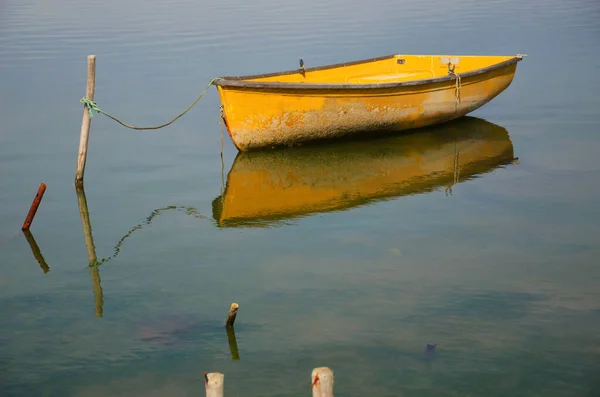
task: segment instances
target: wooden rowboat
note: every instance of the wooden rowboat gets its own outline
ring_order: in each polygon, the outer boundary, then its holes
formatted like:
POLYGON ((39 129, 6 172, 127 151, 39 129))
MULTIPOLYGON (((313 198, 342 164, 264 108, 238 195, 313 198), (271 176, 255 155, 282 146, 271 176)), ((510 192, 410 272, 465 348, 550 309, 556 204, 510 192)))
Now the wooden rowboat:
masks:
POLYGON ((467 117, 440 126, 425 128, 417 132, 365 140, 357 140, 310 147, 306 146, 269 151, 239 152, 228 175, 224 193, 213 201, 213 217, 219 227, 255 226, 264 227, 311 214, 343 210, 378 201, 445 188, 448 195, 456 184, 514 162, 514 152, 510 137, 504 128, 481 119, 467 117))
POLYGON ((215 80, 222 104, 223 116, 231 139, 240 151, 287 145, 358 134, 372 134, 382 131, 398 131, 445 122, 465 115, 482 106, 506 89, 513 80, 517 64, 524 56, 453 56, 431 55, 394 55, 348 63, 309 68, 302 67, 286 72, 238 77, 223 77, 215 80))

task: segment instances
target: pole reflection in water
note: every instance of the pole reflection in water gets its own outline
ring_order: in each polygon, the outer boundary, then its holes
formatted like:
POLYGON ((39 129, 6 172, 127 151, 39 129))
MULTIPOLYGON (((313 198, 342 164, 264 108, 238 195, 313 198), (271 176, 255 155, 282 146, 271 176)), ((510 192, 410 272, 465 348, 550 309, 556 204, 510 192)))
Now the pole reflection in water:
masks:
POLYGON ((49 272, 49 267, 42 255, 40 249, 37 244, 32 234, 29 230, 24 230, 23 233, 30 246, 30 247, 35 258, 39 264, 42 270, 45 274, 49 272))
POLYGON ((82 223, 85 242, 88 258, 88 262, 90 269, 90 273, 94 292, 95 308, 95 313, 96 317, 103 317, 103 294, 99 269, 97 265, 97 259, 93 237, 87 202, 83 186, 76 187, 79 210, 82 223))
MULTIPOLYGON (((113 255, 98 261, 95 248, 86 196, 83 186, 76 187, 79 208, 83 229, 84 236, 94 293, 95 301, 95 313, 96 317, 103 317, 103 294, 99 270, 99 266, 115 258, 119 253, 123 242, 136 231, 141 229, 145 225, 150 225, 154 217, 168 210, 175 210, 200 219, 210 219, 200 215, 195 208, 179 206, 171 206, 160 208, 155 210, 146 218, 144 222, 133 227, 121 238, 115 247, 113 255)), ((236 361, 240 359, 235 332, 233 327, 226 327, 227 338, 232 359, 236 361)), ((170 330, 161 333, 154 330, 154 336, 158 335, 168 339, 178 332, 170 330)), ((176 325, 174 329, 176 331, 180 330, 176 325)))
POLYGON ((478 118, 466 117, 450 123, 404 134, 373 139, 348 141, 316 146, 308 146, 268 151, 238 153, 228 175, 225 191, 213 201, 213 218, 220 227, 267 226, 291 219, 318 213, 348 209, 373 202, 431 191, 441 188, 450 196, 456 184, 489 172, 514 162, 513 146, 507 131, 502 127, 478 118))
POLYGON ((225 327, 226 329, 231 356, 234 361, 240 360, 240 359, 234 327, 225 327))

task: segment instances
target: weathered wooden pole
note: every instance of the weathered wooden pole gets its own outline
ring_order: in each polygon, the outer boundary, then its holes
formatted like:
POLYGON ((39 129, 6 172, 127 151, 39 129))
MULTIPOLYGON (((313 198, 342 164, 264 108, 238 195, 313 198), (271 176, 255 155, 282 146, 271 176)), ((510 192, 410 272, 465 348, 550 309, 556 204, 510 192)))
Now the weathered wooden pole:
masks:
POLYGON ((230 349, 232 360, 237 361, 240 359, 235 333, 234 327, 226 327, 226 330, 228 338, 228 342, 230 349))
MULTIPOLYGON (((89 114, 88 108, 84 106, 83 112, 79 147, 77 165, 75 183, 79 185, 83 184, 84 175, 86 163, 88 145, 88 141, 91 121, 89 114)), ((92 101, 94 100, 95 88, 95 75, 96 55, 89 55, 87 58, 87 75, 86 94, 86 98, 92 101)))
POLYGON ((333 372, 330 368, 326 367, 321 367, 313 369, 311 376, 312 384, 312 397, 333 397, 333 389, 334 379, 333 372))
POLYGON ((41 183, 34 199, 31 206, 27 216, 24 222, 22 227, 22 231, 29 230, 29 229, 37 211, 46 189, 46 185, 43 183, 41 183))
POLYGON ((224 374, 220 373, 206 373, 205 371, 204 375, 205 379, 206 397, 223 397, 224 389, 224 374))
POLYGON ((236 303, 232 303, 229 310, 228 317, 226 323, 226 327, 233 327, 239 309, 239 305, 236 303))
POLYGON ((23 233, 30 246, 30 247, 35 258, 38 262, 41 268, 45 274, 49 272, 49 267, 43 257, 41 253, 40 249, 35 240, 33 236, 29 230, 23 230, 23 233))
POLYGON ((90 268, 90 273, 93 287, 95 304, 95 313, 96 317, 103 317, 103 292, 101 284, 101 280, 98 267, 95 266, 97 259, 93 238, 86 196, 83 186, 76 187, 78 203, 83 229, 84 238, 88 257, 88 261, 90 268))

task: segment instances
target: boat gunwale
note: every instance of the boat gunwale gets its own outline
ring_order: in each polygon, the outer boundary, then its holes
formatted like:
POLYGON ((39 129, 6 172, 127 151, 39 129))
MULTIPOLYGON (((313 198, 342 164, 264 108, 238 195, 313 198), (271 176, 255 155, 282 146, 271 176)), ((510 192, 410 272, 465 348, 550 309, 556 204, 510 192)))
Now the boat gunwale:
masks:
MULTIPOLYGON (((281 72, 243 76, 233 76, 216 78, 213 82, 215 86, 273 90, 363 90, 386 89, 410 86, 415 86, 456 80, 456 76, 463 78, 485 74, 517 63, 523 59, 522 55, 517 55, 510 59, 485 67, 462 73, 451 74, 440 77, 388 83, 360 84, 351 84, 343 83, 339 84, 321 83, 308 83, 264 82, 246 81, 248 80, 268 77, 281 76, 300 73, 298 69, 281 72)), ((310 68, 305 69, 305 72, 311 72, 343 67, 366 63, 379 61, 396 57, 399 55, 395 54, 386 56, 350 62, 327 65, 310 68)))

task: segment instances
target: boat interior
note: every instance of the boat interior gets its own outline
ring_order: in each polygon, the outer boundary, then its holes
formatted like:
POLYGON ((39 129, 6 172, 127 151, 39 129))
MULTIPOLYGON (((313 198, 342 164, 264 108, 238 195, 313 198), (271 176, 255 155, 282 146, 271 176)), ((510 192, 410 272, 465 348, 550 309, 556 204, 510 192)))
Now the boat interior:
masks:
POLYGON ((305 66, 294 70, 284 72, 250 76, 232 77, 227 77, 223 79, 260 82, 300 83, 317 84, 321 83, 334 84, 366 84, 389 83, 436 78, 448 75, 449 70, 459 74, 489 67, 513 59, 515 56, 470 56, 448 55, 395 55, 391 56, 348 63, 309 68, 305 66))

